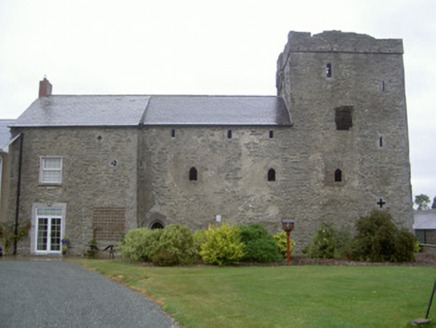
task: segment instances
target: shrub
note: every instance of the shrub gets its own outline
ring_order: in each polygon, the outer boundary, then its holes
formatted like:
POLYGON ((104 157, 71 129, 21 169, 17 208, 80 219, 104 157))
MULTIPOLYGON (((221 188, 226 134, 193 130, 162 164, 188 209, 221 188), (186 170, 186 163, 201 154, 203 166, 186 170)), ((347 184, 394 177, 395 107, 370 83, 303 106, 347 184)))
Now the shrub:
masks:
POLYGON ((139 228, 130 230, 127 234, 125 234, 118 247, 123 257, 128 259, 145 262, 150 261, 155 252, 160 236, 163 231, 162 229, 154 229, 154 230, 143 227, 144 228, 139 228))
POLYGON ((123 257, 132 260, 148 262, 150 261, 157 265, 171 265, 188 263, 192 262, 197 253, 195 249, 193 237, 188 227, 177 224, 167 225, 164 229, 156 229, 140 228, 130 230, 123 238, 119 245, 119 249, 123 257))
POLYGON ((151 259, 154 264, 163 266, 181 264, 192 263, 196 253, 193 237, 188 227, 180 224, 172 224, 165 227, 160 234, 159 239, 153 254, 151 255, 151 259))
MULTIPOLYGON (((274 240, 275 239, 278 249, 278 250, 284 260, 285 259, 287 258, 287 235, 285 231, 282 231, 273 236, 274 240)), ((295 244, 294 240, 290 239, 290 254, 294 253, 293 247, 295 244)))
POLYGON ((394 262, 415 261, 414 254, 416 239, 414 235, 405 229, 399 230, 392 221, 392 217, 390 213, 383 211, 373 210, 368 216, 360 218, 357 222, 357 229, 358 233, 354 241, 351 252, 351 258, 354 260, 359 260, 377 262, 394 262))
POLYGON ((307 247, 303 251, 306 255, 312 258, 334 258, 336 254, 337 245, 336 240, 336 231, 333 225, 328 223, 321 222, 319 228, 315 233, 312 239, 312 243, 307 247))
POLYGON ((321 222, 318 229, 313 236, 312 243, 302 251, 308 256, 312 258, 324 258, 326 259, 344 257, 349 257, 350 249, 352 242, 352 237, 350 231, 346 229, 337 230, 333 224, 321 222))
POLYGON ((219 266, 228 265, 239 261, 244 256, 244 243, 241 242, 239 232, 239 228, 232 226, 226 223, 221 224, 221 225, 214 227, 210 224, 208 229, 205 233, 207 239, 201 245, 200 255, 205 263, 214 264, 218 264, 219 266))
POLYGON ((193 236, 194 241, 194 245, 198 253, 199 253, 201 249, 201 245, 206 241, 206 230, 202 229, 200 229, 195 232, 193 236))
POLYGON ((257 262, 262 263, 277 262, 283 259, 279 252, 276 242, 272 236, 268 234, 267 230, 261 225, 256 223, 255 223, 239 226, 239 233, 242 241, 245 245, 244 252, 245 253, 241 260, 245 262, 257 262))

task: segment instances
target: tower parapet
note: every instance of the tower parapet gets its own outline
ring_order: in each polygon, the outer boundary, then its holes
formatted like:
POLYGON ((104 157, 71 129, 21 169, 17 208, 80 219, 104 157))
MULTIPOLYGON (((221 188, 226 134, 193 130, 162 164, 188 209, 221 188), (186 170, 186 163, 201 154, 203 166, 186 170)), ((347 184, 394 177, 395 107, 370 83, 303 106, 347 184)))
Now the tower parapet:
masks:
POLYGON ((355 33, 336 31, 327 31, 311 36, 311 33, 303 32, 297 32, 291 31, 288 35, 288 42, 285 48, 285 53, 289 51, 296 52, 346 52, 369 53, 384 53, 393 54, 391 53, 403 54, 403 44, 401 39, 377 39, 368 35, 355 33))

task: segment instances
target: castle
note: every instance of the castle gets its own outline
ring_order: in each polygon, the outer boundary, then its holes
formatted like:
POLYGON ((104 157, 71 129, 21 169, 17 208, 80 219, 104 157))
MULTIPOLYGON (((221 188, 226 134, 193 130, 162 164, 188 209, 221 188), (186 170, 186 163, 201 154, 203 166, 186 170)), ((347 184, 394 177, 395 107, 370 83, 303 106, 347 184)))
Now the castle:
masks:
POLYGON ((313 36, 309 33, 290 32, 287 44, 277 63, 277 96, 103 95, 52 95, 52 87, 47 78, 40 82, 40 95, 10 127, 7 159, 3 160, 2 216, 10 222, 29 223, 29 236, 19 241, 18 251, 24 254, 61 254, 61 238, 68 237, 73 255, 84 254, 93 235, 101 245, 117 242, 127 230, 141 226, 157 228, 173 223, 187 224, 193 232, 221 220, 238 224, 261 223, 271 232, 281 231, 281 218, 291 218, 296 222, 292 236, 299 250, 308 245, 320 222, 332 222, 338 227, 353 228, 356 220, 374 208, 389 209, 398 225, 411 229, 413 215, 411 189, 402 41, 395 39, 377 39, 362 34, 328 31, 313 36))

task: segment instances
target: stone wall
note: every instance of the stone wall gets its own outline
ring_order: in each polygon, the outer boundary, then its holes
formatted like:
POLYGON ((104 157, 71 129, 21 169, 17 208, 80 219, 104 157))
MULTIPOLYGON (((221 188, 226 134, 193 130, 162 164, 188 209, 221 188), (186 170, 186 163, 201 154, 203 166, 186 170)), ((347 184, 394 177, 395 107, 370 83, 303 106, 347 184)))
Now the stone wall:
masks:
POLYGON ((284 150, 288 133, 286 128, 268 127, 223 127, 148 127, 141 130, 140 146, 141 160, 139 178, 139 221, 141 226, 150 226, 156 221, 164 223, 184 223, 189 225, 193 231, 207 227, 209 223, 215 222, 217 215, 221 215, 223 221, 233 221, 237 223, 262 222, 272 230, 279 230, 284 204, 283 199, 287 189, 286 168, 280 155, 284 150), (198 181, 189 181, 189 171, 193 167, 198 171, 198 181), (270 168, 276 171, 276 181, 268 181, 267 175, 270 168), (228 130, 232 130, 232 137, 228 138, 228 130), (175 137, 171 137, 171 130, 175 130, 175 137), (273 138, 270 138, 270 131, 273 131, 273 138))
POLYGON ((306 168, 309 184, 316 209, 314 213, 315 220, 332 220, 338 225, 353 225, 355 218, 374 207, 381 208, 377 203, 381 198, 383 209, 390 210, 398 224, 411 230, 413 214, 411 191, 407 122, 401 40, 377 40, 368 36, 351 33, 327 32, 311 37, 308 33, 290 32, 288 43, 279 58, 277 80, 278 93, 284 97, 289 104, 294 125, 292 129, 299 153, 307 153, 308 159, 306 168), (336 110, 344 107, 351 108, 352 127, 347 130, 337 130, 335 122, 336 110), (331 179, 337 168, 342 169, 343 181, 338 183, 331 179), (331 77, 326 75, 329 64, 331 77))
MULTIPOLYGON (((112 208, 119 214, 120 208, 124 209, 125 221, 125 231, 137 226, 137 206, 136 199, 137 183, 136 179, 137 163, 137 128, 84 128, 76 127, 64 128, 23 128, 24 138, 22 176, 20 204, 20 223, 31 222, 32 216, 32 204, 44 204, 48 206, 55 204, 66 204, 65 232, 71 241, 71 254, 79 255, 84 253, 89 242, 93 237, 95 211, 108 210, 112 208), (40 156, 62 156, 63 162, 62 183, 58 185, 40 184, 39 179, 40 156)), ((20 243, 20 254, 27 254, 31 249, 30 241, 35 233, 35 227, 33 222, 29 238, 20 243)), ((13 149, 15 162, 12 177, 15 182, 18 154, 18 148, 15 142, 13 149)), ((98 243, 103 246, 119 240, 107 240, 99 239, 98 243)), ((11 208, 15 208, 13 200, 11 208)))

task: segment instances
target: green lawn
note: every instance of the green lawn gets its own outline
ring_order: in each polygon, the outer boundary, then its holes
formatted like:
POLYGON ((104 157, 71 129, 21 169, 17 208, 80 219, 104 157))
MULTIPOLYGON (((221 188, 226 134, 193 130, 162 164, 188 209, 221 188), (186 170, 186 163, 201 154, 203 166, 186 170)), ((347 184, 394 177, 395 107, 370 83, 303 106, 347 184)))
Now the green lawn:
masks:
MULTIPOLYGON (((98 260, 79 260, 78 263, 94 269, 103 274, 115 277, 132 286, 146 293, 163 304, 163 308, 185 327, 269 327, 405 327, 410 320, 425 317, 426 311, 436 272, 433 268, 411 267, 393 267, 315 266, 249 267, 175 267, 171 268, 145 267, 116 261, 98 260)), ((436 318, 436 303, 429 316, 436 318)), ((436 327, 435 323, 420 327, 436 327)))

